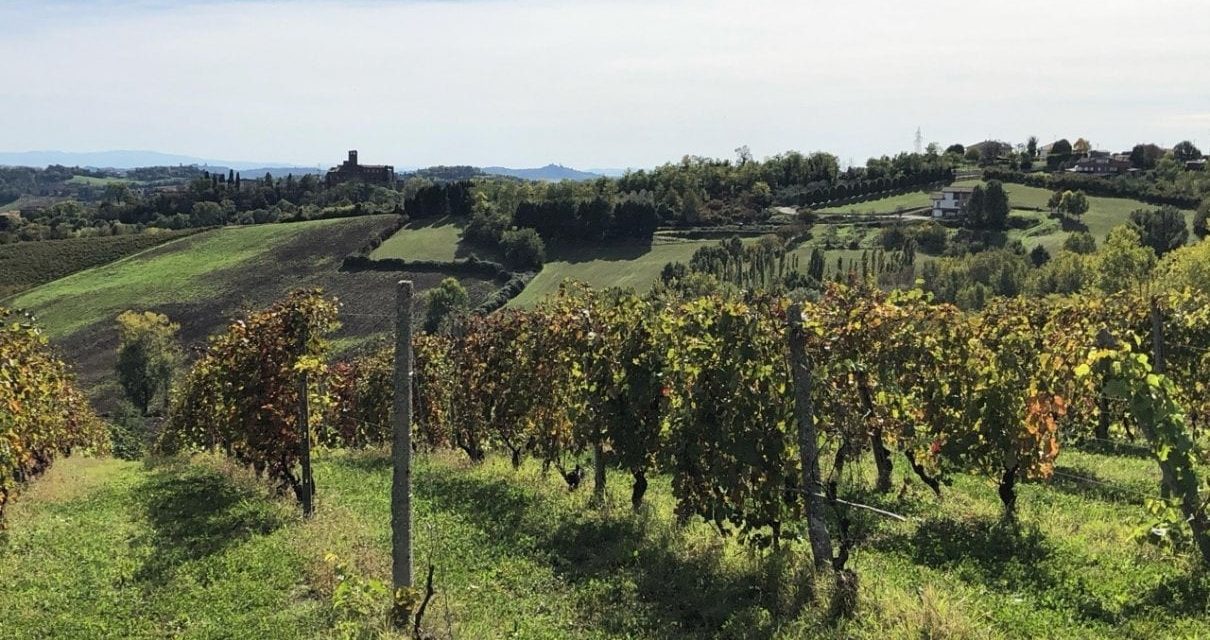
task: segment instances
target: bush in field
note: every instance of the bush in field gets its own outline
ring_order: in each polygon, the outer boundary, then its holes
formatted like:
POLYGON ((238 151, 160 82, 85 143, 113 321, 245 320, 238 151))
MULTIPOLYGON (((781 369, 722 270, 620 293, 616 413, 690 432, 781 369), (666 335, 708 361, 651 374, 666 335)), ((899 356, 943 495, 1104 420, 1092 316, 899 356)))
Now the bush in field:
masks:
POLYGON ((110 417, 109 435, 112 445, 112 453, 115 457, 126 460, 141 460, 146 453, 150 439, 150 432, 148 428, 147 419, 141 411, 129 403, 122 403, 121 407, 110 417))
POLYGON ((467 312, 469 308, 469 298, 466 290, 455 277, 447 277, 435 288, 426 293, 427 308, 424 324, 424 330, 430 333, 435 332, 447 321, 467 312))
POLYGON ((541 237, 532 229, 526 228, 507 230, 502 235, 500 244, 506 262, 510 267, 519 269, 534 270, 540 269, 545 260, 545 247, 541 237))

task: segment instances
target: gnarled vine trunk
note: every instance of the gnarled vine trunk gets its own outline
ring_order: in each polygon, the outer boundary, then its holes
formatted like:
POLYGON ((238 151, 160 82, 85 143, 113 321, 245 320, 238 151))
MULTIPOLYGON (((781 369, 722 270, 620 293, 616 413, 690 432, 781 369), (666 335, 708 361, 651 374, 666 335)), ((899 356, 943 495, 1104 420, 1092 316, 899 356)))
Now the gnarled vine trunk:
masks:
POLYGON ((877 472, 875 488, 877 492, 884 493, 891 490, 892 483, 891 478, 893 470, 893 465, 890 454, 883 440, 883 431, 875 416, 875 409, 869 384, 868 375, 864 372, 857 372, 857 378, 859 394, 865 413, 865 420, 871 424, 869 437, 877 472))
POLYGON ((1019 465, 1013 465, 1004 469, 999 483, 998 492, 1004 507, 1004 518, 1011 519, 1015 518, 1015 512, 1016 494, 1015 487, 1019 465))
POLYGON ((642 506, 645 494, 648 487, 648 482, 646 478, 645 471, 639 470, 632 472, 634 479, 631 498, 632 508, 637 511, 642 506))
POLYGON ((593 500, 598 504, 603 503, 605 499, 606 483, 606 473, 603 448, 600 442, 595 442, 593 447, 594 487, 593 500))

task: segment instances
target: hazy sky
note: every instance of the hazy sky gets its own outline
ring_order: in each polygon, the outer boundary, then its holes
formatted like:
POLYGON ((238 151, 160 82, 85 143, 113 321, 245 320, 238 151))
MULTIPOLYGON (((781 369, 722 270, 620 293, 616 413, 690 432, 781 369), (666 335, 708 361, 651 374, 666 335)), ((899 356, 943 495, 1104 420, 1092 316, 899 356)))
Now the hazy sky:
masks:
POLYGON ((333 165, 348 148, 360 148, 362 160, 407 166, 450 164, 530 166, 554 162, 581 167, 649 166, 691 154, 729 156, 744 143, 759 157, 789 149, 834 151, 845 161, 910 149, 918 125, 926 141, 971 143, 990 136, 1020 143, 1026 136, 1087 138, 1100 147, 1121 149, 1143 139, 1169 145, 1186 137, 1210 147, 1210 3, 1203 0, 830 0, 562 0, 296 1, 0 0, 0 151, 146 149, 221 159, 333 165))

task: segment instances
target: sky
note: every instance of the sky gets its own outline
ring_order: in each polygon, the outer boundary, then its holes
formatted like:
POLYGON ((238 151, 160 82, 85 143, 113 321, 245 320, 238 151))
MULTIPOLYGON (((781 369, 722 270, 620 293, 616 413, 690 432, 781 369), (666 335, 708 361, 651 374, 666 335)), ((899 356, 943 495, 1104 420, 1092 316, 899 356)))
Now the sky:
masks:
POLYGON ((0 0, 0 151, 144 149, 218 159, 331 166, 356 147, 363 162, 415 166, 446 164, 533 166, 556 163, 583 168, 651 167, 690 154, 729 158, 743 144, 758 158, 788 150, 834 152, 846 163, 912 149, 918 126, 926 143, 940 143, 1085 137, 1097 147, 1120 151, 1144 140, 1169 145, 1186 138, 1210 148, 1210 3, 1203 0, 911 0, 390 0, 332 1, 0 0))

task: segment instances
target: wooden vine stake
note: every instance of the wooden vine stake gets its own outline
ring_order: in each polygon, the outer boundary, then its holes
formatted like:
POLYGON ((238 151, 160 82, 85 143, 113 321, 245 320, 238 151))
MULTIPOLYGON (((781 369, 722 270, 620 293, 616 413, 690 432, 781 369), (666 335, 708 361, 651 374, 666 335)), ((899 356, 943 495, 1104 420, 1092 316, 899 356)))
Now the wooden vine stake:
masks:
POLYGON ((413 586, 413 575, 411 486, 412 356, 412 317, 413 283, 409 281, 400 281, 398 285, 394 367, 394 390, 392 420, 393 434, 392 446, 393 472, 391 511, 392 541, 392 574, 394 591, 398 595, 403 590, 410 590, 413 586))

